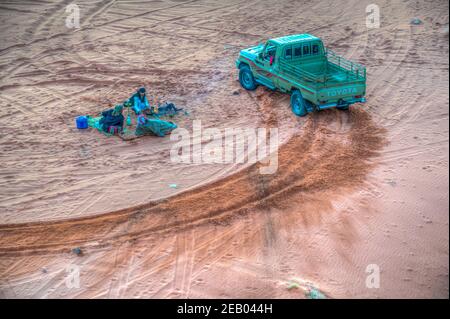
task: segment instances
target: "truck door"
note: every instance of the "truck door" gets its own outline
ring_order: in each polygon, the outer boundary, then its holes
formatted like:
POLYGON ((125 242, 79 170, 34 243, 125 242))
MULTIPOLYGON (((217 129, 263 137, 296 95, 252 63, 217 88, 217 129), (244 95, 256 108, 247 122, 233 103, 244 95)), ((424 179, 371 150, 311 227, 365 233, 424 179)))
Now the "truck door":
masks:
POLYGON ((264 48, 262 52, 258 57, 255 62, 257 67, 256 72, 256 77, 257 81, 266 86, 272 89, 275 89, 275 77, 273 76, 277 68, 277 58, 276 54, 277 50, 277 46, 274 43, 268 42, 264 48))

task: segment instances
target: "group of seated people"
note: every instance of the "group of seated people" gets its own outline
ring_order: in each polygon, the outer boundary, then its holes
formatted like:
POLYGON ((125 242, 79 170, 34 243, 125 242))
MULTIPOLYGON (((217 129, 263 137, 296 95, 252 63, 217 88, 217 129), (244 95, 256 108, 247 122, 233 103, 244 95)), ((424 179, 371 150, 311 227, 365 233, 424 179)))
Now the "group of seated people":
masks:
MULTIPOLYGON (((164 136, 165 131, 170 131, 177 127, 174 123, 162 121, 158 119, 151 119, 147 118, 147 115, 155 115, 154 108, 149 103, 146 94, 146 89, 142 87, 127 100, 122 104, 117 105, 112 109, 101 112, 102 117, 99 123, 103 131, 115 134, 123 131, 124 123, 125 119, 123 115, 124 106, 130 107, 137 116, 138 120, 137 119, 136 135, 143 135, 151 132, 159 136, 164 136)), ((178 111, 173 104, 168 104, 168 107, 176 111, 178 111)))

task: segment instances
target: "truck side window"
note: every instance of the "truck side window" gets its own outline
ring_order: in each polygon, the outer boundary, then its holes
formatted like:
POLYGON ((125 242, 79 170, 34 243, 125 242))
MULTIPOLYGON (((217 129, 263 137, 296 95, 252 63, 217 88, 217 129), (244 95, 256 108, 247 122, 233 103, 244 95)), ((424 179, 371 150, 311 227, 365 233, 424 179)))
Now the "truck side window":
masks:
POLYGON ((294 48, 294 57, 301 57, 302 55, 302 50, 301 46, 294 48))
POLYGON ((309 44, 305 45, 303 47, 303 55, 309 55, 310 53, 310 48, 309 44))
POLYGON ((315 55, 319 54, 319 46, 318 44, 314 44, 313 46, 312 44, 312 54, 315 55))
POLYGON ((285 59, 291 59, 292 57, 292 48, 287 48, 285 52, 285 59))

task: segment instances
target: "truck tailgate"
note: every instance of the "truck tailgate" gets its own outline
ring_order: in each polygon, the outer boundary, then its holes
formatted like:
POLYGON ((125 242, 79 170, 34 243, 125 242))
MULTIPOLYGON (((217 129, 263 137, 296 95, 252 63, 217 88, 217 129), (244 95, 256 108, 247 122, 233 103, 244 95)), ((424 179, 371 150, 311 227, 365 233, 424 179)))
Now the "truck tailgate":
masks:
POLYGON ((366 88, 365 81, 358 80, 360 81, 345 81, 344 78, 341 82, 337 82, 333 83, 329 81, 326 86, 318 90, 318 100, 325 102, 335 102, 340 99, 344 99, 358 97, 364 97, 366 88))

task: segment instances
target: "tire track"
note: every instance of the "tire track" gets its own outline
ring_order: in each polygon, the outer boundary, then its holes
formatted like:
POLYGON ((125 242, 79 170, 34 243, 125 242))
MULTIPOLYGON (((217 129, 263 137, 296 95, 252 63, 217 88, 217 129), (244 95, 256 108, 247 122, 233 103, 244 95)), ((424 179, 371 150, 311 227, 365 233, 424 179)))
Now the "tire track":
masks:
POLYGON ((373 165, 372 159, 383 144, 383 132, 372 123, 369 116, 363 111, 355 110, 350 113, 351 130, 346 138, 352 141, 349 145, 330 140, 324 140, 319 132, 323 131, 334 118, 336 112, 322 112, 308 119, 305 128, 305 132, 294 137, 279 149, 279 168, 277 174, 265 183, 265 192, 258 191, 254 186, 260 181, 259 164, 255 164, 229 177, 180 194, 170 198, 97 216, 50 222, 41 222, 4 225, 0 225, 0 255, 37 254, 69 251, 70 247, 81 246, 95 248, 145 237, 157 233, 170 233, 210 223, 220 223, 240 216, 267 205, 276 205, 281 199, 285 200, 295 195, 357 185, 363 182, 365 175, 373 165), (320 159, 311 160, 313 153, 320 153, 320 159), (347 167, 346 162, 353 162, 352 167, 347 167), (299 149, 305 150, 301 154, 297 154, 299 149), (235 194, 231 199, 228 194, 235 194))

